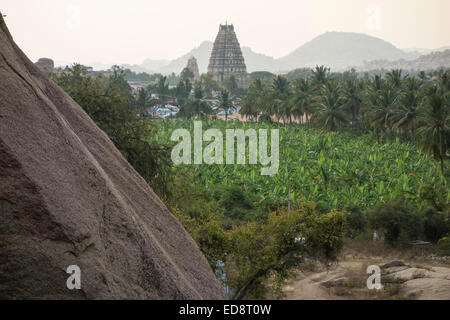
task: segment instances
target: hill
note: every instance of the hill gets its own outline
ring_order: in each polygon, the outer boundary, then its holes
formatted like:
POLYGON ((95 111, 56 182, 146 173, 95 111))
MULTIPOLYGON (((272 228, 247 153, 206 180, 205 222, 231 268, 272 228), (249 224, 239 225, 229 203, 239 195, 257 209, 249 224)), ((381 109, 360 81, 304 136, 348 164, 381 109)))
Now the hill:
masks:
POLYGON ((156 70, 158 72, 164 74, 179 73, 185 68, 190 57, 193 56, 197 59, 200 74, 201 73, 206 73, 213 44, 211 41, 204 41, 197 47, 196 47, 187 53, 176 59, 171 61, 166 65, 156 70))
POLYGON ((344 69, 350 66, 357 66, 362 65, 364 61, 381 60, 389 60, 408 59, 415 58, 415 56, 404 52, 390 43, 378 38, 363 34, 342 32, 328 32, 315 38, 297 49, 287 56, 278 60, 278 68, 281 70, 290 70, 303 67, 313 67, 316 65, 326 65, 336 71, 344 69))
POLYGON ((258 53, 254 52, 251 48, 247 47, 242 47, 243 54, 247 67, 247 72, 250 73, 259 71, 278 72, 277 61, 273 57, 258 53))
POLYGON ((450 46, 443 46, 445 47, 440 47, 435 49, 419 48, 402 48, 403 51, 409 53, 415 53, 419 55, 425 55, 429 54, 433 52, 441 52, 450 49, 450 46))
MULTIPOLYGON (((397 48, 390 43, 378 38, 363 34, 342 32, 328 32, 315 38, 309 42, 301 46, 285 57, 278 59, 262 54, 255 52, 248 47, 242 47, 243 53, 247 67, 249 73, 260 71, 278 72, 319 65, 325 65, 330 67, 336 71, 352 67, 362 66, 365 61, 382 60, 397 60, 402 59, 409 60, 414 59, 420 56, 417 52, 405 52, 397 48)), ((197 59, 201 73, 205 73, 209 62, 209 58, 213 43, 209 41, 205 41, 201 45, 163 67, 155 70, 164 74, 168 74, 173 72, 178 73, 185 67, 190 56, 194 55, 197 59)))
MULTIPOLYGON (((375 65, 381 61, 388 66, 388 61, 396 61, 395 65, 404 65, 408 68, 408 61, 420 59, 422 52, 430 53, 419 49, 409 49, 401 50, 390 43, 379 38, 360 33, 338 32, 327 32, 299 47, 288 55, 279 59, 255 52, 250 47, 241 47, 246 63, 248 72, 265 71, 276 73, 282 73, 301 68, 313 67, 317 65, 326 65, 334 71, 341 71, 353 67, 357 68, 362 67, 368 62, 373 61, 375 65)), ((141 65, 125 66, 136 72, 160 73, 164 74, 179 73, 186 67, 188 59, 193 56, 197 59, 200 73, 206 73, 213 45, 212 41, 205 41, 187 53, 172 61, 147 59, 141 65)), ((441 48, 434 51, 441 51, 446 48, 441 48)), ((431 62, 430 66, 437 65, 431 62)))
POLYGON ((440 52, 433 52, 429 54, 421 56, 415 60, 409 61, 402 59, 394 61, 381 60, 377 60, 364 63, 364 65, 356 69, 359 71, 368 71, 382 69, 390 70, 391 69, 399 69, 419 71, 424 71, 450 68, 450 49, 444 51, 440 52))

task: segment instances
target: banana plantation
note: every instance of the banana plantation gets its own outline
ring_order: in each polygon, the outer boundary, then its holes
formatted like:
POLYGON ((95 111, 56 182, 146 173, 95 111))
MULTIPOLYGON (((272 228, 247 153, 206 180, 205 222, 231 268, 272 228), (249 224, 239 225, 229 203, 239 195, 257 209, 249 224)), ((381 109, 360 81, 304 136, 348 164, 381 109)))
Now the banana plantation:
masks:
MULTIPOLYGON (((363 208, 370 208, 390 199, 402 197, 420 207, 417 200, 421 185, 432 184, 447 190, 446 200, 450 202, 449 180, 440 172, 439 163, 419 152, 415 145, 396 138, 380 137, 373 133, 358 135, 346 132, 325 132, 297 124, 279 125, 252 122, 205 120, 203 124, 204 129, 215 128, 224 131, 228 129, 269 129, 278 127, 280 135, 279 147, 280 167, 278 173, 270 177, 260 175, 261 165, 249 165, 247 160, 245 165, 189 165, 197 174, 199 184, 212 188, 217 185, 238 185, 256 196, 256 205, 287 206, 288 199, 314 202, 328 209, 345 207, 353 205, 363 208)), ((175 129, 184 128, 193 131, 193 120, 167 120, 159 123, 158 140, 163 143, 169 143, 171 134, 175 129)), ((174 170, 178 170, 186 165, 175 166, 174 170)))

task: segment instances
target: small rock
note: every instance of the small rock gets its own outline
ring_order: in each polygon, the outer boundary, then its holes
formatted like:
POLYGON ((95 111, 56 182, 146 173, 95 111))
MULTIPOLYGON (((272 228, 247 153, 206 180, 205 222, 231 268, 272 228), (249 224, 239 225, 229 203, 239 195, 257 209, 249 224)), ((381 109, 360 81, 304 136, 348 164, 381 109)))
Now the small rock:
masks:
POLYGON ((431 246, 431 243, 429 242, 418 240, 414 240, 416 241, 412 241, 411 244, 414 247, 427 247, 431 246))
POLYGON ((394 261, 387 263, 381 266, 383 268, 400 267, 405 266, 405 264, 401 261, 394 261))
POLYGON ((354 258, 353 254, 346 254, 344 257, 345 260, 350 260, 354 258))
POLYGON ((323 283, 324 286, 328 288, 335 287, 340 287, 344 286, 349 283, 349 279, 346 277, 342 277, 337 279, 329 281, 323 283))
POLYGON ((386 268, 385 272, 388 274, 389 274, 405 270, 409 268, 409 266, 400 266, 398 267, 394 267, 386 268))

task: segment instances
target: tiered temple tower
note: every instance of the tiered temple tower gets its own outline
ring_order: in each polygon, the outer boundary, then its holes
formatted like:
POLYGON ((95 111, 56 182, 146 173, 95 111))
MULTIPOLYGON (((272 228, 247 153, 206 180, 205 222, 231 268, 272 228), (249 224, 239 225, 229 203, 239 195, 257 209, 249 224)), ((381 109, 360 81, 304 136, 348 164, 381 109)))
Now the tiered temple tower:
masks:
POLYGON ((227 25, 221 25, 213 47, 208 68, 208 73, 210 73, 216 81, 221 82, 225 79, 231 76, 234 76, 239 87, 244 88, 246 87, 247 71, 243 55, 237 38, 234 30, 234 26, 226 24, 227 25))
POLYGON ((192 56, 188 61, 187 66, 188 69, 193 73, 194 77, 193 81, 197 81, 201 79, 200 78, 199 70, 196 58, 192 56))

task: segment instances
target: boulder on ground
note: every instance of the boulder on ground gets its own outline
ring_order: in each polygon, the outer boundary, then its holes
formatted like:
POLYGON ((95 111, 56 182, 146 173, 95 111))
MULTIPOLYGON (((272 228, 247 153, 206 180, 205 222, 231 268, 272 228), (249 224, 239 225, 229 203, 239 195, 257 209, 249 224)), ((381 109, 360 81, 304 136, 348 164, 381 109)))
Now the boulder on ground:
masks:
POLYGON ((403 282, 408 281, 414 279, 428 277, 430 272, 431 271, 425 270, 427 269, 413 268, 407 268, 407 269, 389 274, 381 277, 383 278, 381 279, 383 283, 388 282, 403 282))
POLYGON ((406 265, 401 261, 392 261, 390 262, 385 264, 380 267, 382 268, 386 268, 397 267, 401 267, 406 265))
POLYGON ((324 282, 321 284, 327 288, 336 287, 341 287, 346 286, 348 285, 350 280, 346 277, 343 277, 324 282))
POLYGON ((398 267, 393 267, 387 268, 384 270, 386 274, 394 273, 397 272, 405 270, 411 267, 407 266, 400 266, 398 267))

